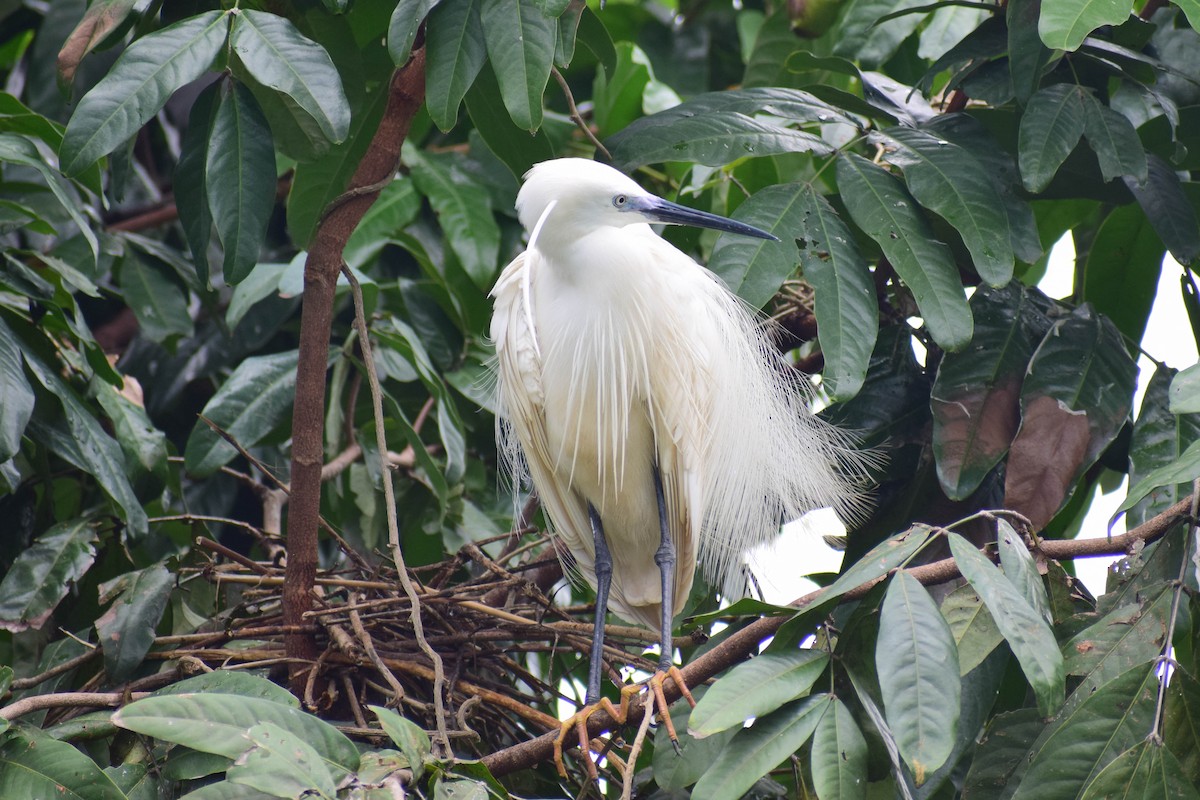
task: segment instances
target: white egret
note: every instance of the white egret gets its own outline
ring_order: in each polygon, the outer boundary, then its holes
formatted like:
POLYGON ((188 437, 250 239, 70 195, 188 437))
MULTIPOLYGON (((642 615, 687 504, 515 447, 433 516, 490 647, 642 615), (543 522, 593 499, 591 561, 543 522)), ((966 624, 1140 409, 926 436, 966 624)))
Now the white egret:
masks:
POLYGON ((732 595, 744 588, 743 552, 777 533, 781 522, 822 506, 852 512, 861 496, 856 486, 862 463, 842 432, 811 414, 804 385, 778 353, 768 331, 719 278, 654 233, 650 222, 692 225, 774 241, 775 236, 748 225, 672 203, 648 193, 629 177, 598 162, 571 158, 539 163, 528 172, 515 205, 529 237, 528 248, 506 267, 495 286, 491 334, 496 350, 499 449, 516 475, 531 477, 568 568, 596 590, 595 625, 585 707, 563 725, 555 751, 561 772, 561 743, 573 726, 587 751, 586 718, 600 705, 617 714, 599 695, 606 606, 623 619, 658 630, 661 643, 659 670, 649 682, 660 715, 675 740, 661 687, 668 675, 691 700, 672 658, 672 621, 688 597, 697 563, 711 584, 732 595))

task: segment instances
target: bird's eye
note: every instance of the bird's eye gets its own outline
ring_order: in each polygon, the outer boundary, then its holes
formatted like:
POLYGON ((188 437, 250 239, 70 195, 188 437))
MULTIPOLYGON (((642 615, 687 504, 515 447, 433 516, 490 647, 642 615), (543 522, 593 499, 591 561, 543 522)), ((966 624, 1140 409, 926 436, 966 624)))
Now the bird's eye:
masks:
POLYGON ((627 204, 628 200, 627 196, 623 194, 617 194, 613 199, 613 204, 615 208, 621 209, 627 204))

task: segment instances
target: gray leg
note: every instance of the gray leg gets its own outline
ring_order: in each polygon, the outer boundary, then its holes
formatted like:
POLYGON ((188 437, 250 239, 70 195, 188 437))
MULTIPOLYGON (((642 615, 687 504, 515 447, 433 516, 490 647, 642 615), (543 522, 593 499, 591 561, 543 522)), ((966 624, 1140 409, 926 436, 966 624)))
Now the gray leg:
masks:
POLYGON ((654 472, 654 483, 659 515, 660 535, 660 546, 655 554, 655 563, 659 566, 661 577, 661 615, 660 638, 661 652, 659 662, 659 670, 664 672, 672 666, 673 645, 672 628, 674 605, 674 583, 676 556, 674 545, 669 531, 663 486, 659 470, 655 465, 654 472))
POLYGON ((599 702, 604 638, 604 629, 613 568, 612 560, 605 537, 601 520, 593 506, 589 502, 588 511, 594 539, 595 558, 594 569, 597 580, 595 617, 586 698, 586 704, 591 705, 599 702))

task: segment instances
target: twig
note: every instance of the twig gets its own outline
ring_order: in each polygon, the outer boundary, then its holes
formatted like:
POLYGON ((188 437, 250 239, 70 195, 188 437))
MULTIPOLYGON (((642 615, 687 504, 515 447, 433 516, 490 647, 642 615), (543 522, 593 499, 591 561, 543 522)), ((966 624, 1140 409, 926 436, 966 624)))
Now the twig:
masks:
POLYGON ((440 757, 453 757, 446 724, 444 667, 440 656, 425 639, 418 593, 409 577, 400 546, 394 492, 390 471, 382 455, 387 453, 381 389, 375 369, 360 284, 344 261, 340 268, 350 284, 355 308, 354 324, 359 334, 359 342, 369 386, 374 415, 377 450, 381 458, 380 464, 389 536, 389 545, 402 586, 411 603, 411 618, 414 635, 422 650, 433 664, 434 678, 433 694, 437 735, 432 740, 434 750, 440 757))
POLYGON ((646 738, 649 726, 653 718, 651 708, 654 702, 653 692, 646 691, 643 703, 643 715, 636 735, 631 745, 627 760, 627 767, 624 773, 621 800, 631 800, 632 796, 634 775, 637 759, 646 738))
POLYGON ((21 699, 0 709, 0 719, 11 721, 27 714, 46 709, 61 708, 84 708, 113 707, 148 696, 148 692, 125 693, 121 692, 64 692, 60 693, 37 695, 21 699))
MULTIPOLYGON (((1200 500, 1200 479, 1193 481, 1193 492, 1191 500, 1187 533, 1184 540, 1183 555, 1178 576, 1174 587, 1166 634, 1159 659, 1160 664, 1171 663, 1170 655, 1182 597, 1185 591, 1187 571, 1191 563, 1188 554, 1197 534, 1197 517, 1200 500)), ((1159 681, 1155 712, 1149 736, 1151 741, 1161 746, 1163 742, 1163 727, 1165 720, 1166 691, 1168 682, 1164 674, 1159 681)))
POLYGON ((398 707, 406 692, 395 676, 383 662, 375 648, 373 641, 363 625, 360 616, 357 611, 352 610, 349 614, 351 625, 366 653, 377 670, 387 682, 391 688, 394 706, 398 707))
MULTIPOLYGON (((1098 539, 1042 541, 1039 548, 1044 555, 1058 559, 1083 556, 1124 553, 1135 543, 1157 540, 1190 511, 1194 498, 1189 497, 1123 535, 1098 539)), ((789 619, 786 615, 762 618, 741 629, 681 669, 685 683, 691 686, 698 685, 746 658, 766 638, 774 634, 789 619)), ((528 767, 551 757, 555 735, 549 734, 489 754, 481 760, 496 778, 528 767)), ((960 576, 953 557, 910 569, 908 573, 924 585, 938 584, 960 576)), ((615 720, 601 710, 589 718, 587 727, 590 737, 615 726, 615 720)), ((887 576, 863 584, 839 598, 846 601, 862 597, 887 576)), ((817 590, 795 600, 790 605, 799 609, 806 608, 821 597, 824 590, 817 590)), ((663 688, 668 702, 674 702, 681 694, 673 681, 663 688)), ((641 706, 632 706, 626 724, 640 723, 642 713, 641 706)))
POLYGON ((570 117, 594 146, 609 162, 613 161, 611 154, 595 135, 584 120, 576 105, 573 95, 565 79, 556 67, 551 66, 551 72, 563 92, 569 109, 570 117))
POLYGON ((102 652, 98 647, 91 647, 88 651, 61 663, 35 676, 28 678, 12 680, 11 689, 17 691, 31 688, 59 675, 63 674, 83 664, 97 656, 102 652))

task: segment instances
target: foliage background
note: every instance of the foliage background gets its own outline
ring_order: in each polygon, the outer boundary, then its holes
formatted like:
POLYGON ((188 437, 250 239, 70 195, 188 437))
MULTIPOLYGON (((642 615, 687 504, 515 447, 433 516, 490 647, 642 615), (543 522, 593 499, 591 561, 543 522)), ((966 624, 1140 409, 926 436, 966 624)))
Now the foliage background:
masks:
MULTIPOLYGON (((781 324, 781 344, 815 383, 827 415, 884 453, 873 512, 848 532, 844 573, 796 610, 746 600, 718 613, 717 598, 700 586, 676 644, 692 684, 720 675, 695 710, 676 712, 684 754, 631 727, 606 766, 607 792, 649 796, 1196 797, 1200 771, 1195 535, 1182 523, 1200 469, 1198 372, 1157 366, 1135 414, 1136 357, 1164 268, 1176 272, 1191 324, 1177 335, 1200 338, 1197 199, 1200 5, 1156 2, 851 0, 773 4, 463 0, 160 3, 149 0, 6 1, 0 43, 0 467, 1 783, 6 797, 336 797, 563 795, 588 782, 578 759, 564 780, 547 761, 563 677, 579 673, 586 590, 561 584, 533 502, 513 503, 497 474, 486 374, 488 291, 500 267, 522 248, 512 204, 524 169, 549 157, 598 155, 668 198, 764 226, 784 241, 770 246, 676 228, 663 232, 781 324), (1126 534, 1089 543, 1076 540, 1093 489, 1127 477, 1126 534), (1066 235, 1076 248, 1074 295, 1058 302, 1036 290, 1052 245, 1066 235), (1125 553, 1098 599, 1071 577, 1075 556, 1125 553), (360 289, 374 357, 366 356, 343 263, 360 289), (385 422, 378 431, 364 372, 371 361, 380 374, 385 422), (396 491, 395 514, 379 495, 385 483, 396 491)), ((615 625, 609 634, 636 664, 644 636, 615 625)))

